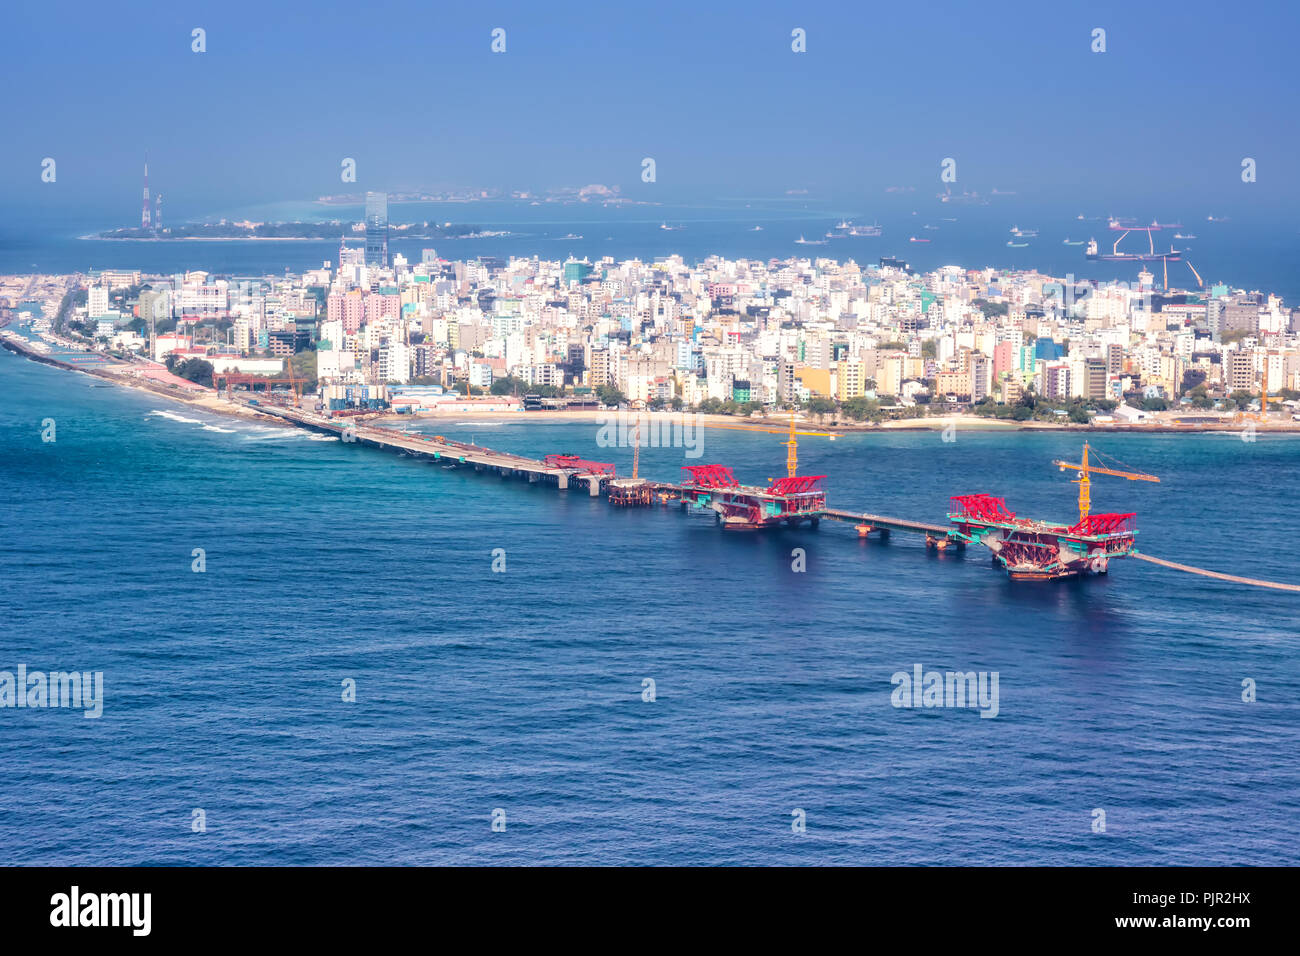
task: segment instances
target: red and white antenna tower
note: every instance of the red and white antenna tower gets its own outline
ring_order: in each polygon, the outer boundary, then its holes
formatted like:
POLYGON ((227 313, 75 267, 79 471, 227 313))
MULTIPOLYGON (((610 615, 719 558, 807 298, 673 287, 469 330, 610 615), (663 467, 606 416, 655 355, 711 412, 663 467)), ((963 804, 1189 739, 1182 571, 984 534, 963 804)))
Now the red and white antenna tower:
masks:
POLYGON ((150 195, 148 183, 148 165, 146 159, 144 167, 144 180, 142 210, 141 228, 145 230, 151 229, 152 225, 150 195))

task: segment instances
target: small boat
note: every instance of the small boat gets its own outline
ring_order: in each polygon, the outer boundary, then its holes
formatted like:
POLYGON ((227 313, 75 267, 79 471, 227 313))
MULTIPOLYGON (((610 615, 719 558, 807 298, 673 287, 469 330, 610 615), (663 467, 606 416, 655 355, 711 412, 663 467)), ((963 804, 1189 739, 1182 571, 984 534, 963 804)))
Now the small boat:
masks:
POLYGON ((932 241, 928 238, 920 238, 913 236, 908 240, 913 243, 928 243, 932 241))
POLYGON ((1174 237, 1175 239, 1184 240, 1193 240, 1199 238, 1193 234, 1182 234, 1181 232, 1175 234, 1174 237))
POLYGON ((828 242, 826 239, 814 240, 807 240, 802 234, 799 239, 795 240, 796 244, 811 245, 824 245, 828 242))
POLYGON ((1079 246, 1083 245, 1084 241, 1082 240, 1072 240, 1067 237, 1063 240, 1063 244, 1070 246, 1079 246))
POLYGON ((1006 246, 1012 248, 1024 248, 1029 246, 1029 243, 1023 242, 1018 243, 1011 240, 1007 240, 1006 246))
POLYGON ((931 224, 927 224, 922 227, 927 230, 938 230, 940 227, 931 224))
POLYGON ((749 231, 763 231, 763 227, 760 225, 756 225, 749 231))

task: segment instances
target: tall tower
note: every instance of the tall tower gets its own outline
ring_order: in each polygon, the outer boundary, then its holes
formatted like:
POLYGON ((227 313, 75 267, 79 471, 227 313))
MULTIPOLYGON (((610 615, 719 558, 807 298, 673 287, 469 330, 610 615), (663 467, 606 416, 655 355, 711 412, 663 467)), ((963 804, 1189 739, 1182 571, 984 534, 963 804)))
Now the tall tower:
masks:
POLYGON ((152 228, 150 195, 148 183, 148 169, 147 158, 144 167, 144 179, 142 209, 141 230, 148 230, 152 228))
POLYGON ((381 192, 366 192, 366 203, 365 234, 366 235, 365 258, 366 265, 387 268, 389 261, 388 238, 388 194, 381 192))

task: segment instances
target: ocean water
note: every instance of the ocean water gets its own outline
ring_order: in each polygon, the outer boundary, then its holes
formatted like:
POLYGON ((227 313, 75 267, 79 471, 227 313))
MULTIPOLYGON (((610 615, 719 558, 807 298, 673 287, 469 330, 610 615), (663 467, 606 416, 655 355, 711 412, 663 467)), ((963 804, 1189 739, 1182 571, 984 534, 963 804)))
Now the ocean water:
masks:
MULTIPOLYGON (((0 709, 0 844, 6 862, 22 864, 1272 864, 1300 862, 1300 722, 1296 594, 1247 589, 1127 560, 1104 578, 1044 585, 1009 583, 978 549, 937 557, 911 536, 860 542, 846 524, 765 535, 722 535, 711 521, 670 510, 614 510, 603 499, 454 470, 285 429, 220 418, 0 352, 0 669, 103 671, 106 691, 99 720, 65 709, 0 709), (999 672, 999 713, 892 707, 892 674, 924 668, 999 672), (55 419, 57 441, 41 442, 43 419, 55 419), (806 549, 807 572, 792 571, 793 549, 806 549), (1244 678, 1256 681, 1258 701, 1241 701, 1244 678), (206 833, 191 832, 195 808, 206 812, 206 833), (1106 811, 1106 833, 1092 832, 1093 810, 1106 811), (356 703, 342 701, 342 681, 355 680, 356 703), (805 811, 807 832, 792 832, 793 810, 805 811), (657 700, 642 701, 643 679, 655 680, 657 700), (194 548, 205 549, 206 571, 192 571, 194 548), (494 549, 505 549, 505 572, 492 572, 494 549)), ((1097 480, 1095 508, 1139 511, 1142 547, 1157 556, 1270 579, 1297 581, 1292 527, 1300 440, 1278 437, 1100 436, 1099 448, 1163 478, 1161 485, 1097 480)), ((995 491, 1022 513, 1069 518, 1075 487, 1049 461, 1078 452, 1077 435, 961 432, 952 444, 930 432, 801 441, 802 471, 827 474, 832 505, 941 521, 951 493, 995 491)), ((630 466, 629 449, 599 449, 596 425, 498 424, 441 423, 436 432, 528 454, 569 451, 630 466)), ((781 437, 713 431, 697 460, 730 463, 746 482, 782 473, 781 437)), ((686 462, 681 449, 646 449, 643 472, 668 478, 686 462)))
MULTIPOLYGON (((594 203, 540 204, 511 200, 464 203, 393 203, 389 219, 395 223, 426 221, 471 224, 507 235, 441 240, 392 240, 391 251, 419 263, 423 248, 434 247, 443 258, 466 261, 480 256, 617 259, 679 255, 692 264, 713 255, 761 260, 824 257, 873 265, 883 256, 897 256, 923 272, 945 266, 1028 270, 1092 280, 1137 282, 1140 264, 1086 261, 1083 246, 1065 246, 1062 240, 1095 238, 1105 250, 1120 236, 1107 230, 1108 215, 1132 215, 1140 221, 1180 222, 1184 226, 1152 233, 1156 251, 1177 247, 1205 281, 1276 293, 1294 306, 1300 299, 1294 263, 1300 255, 1300 232, 1289 210, 1242 202, 1224 209, 1165 203, 1152 208, 1108 208, 1082 200, 1065 204, 1036 197, 1000 196, 985 206, 939 202, 935 195, 870 195, 837 200, 790 197, 783 199, 739 198, 614 207, 594 203), (880 238, 835 238, 821 245, 798 244, 800 238, 818 242, 844 218, 860 224, 878 222, 885 230, 880 238), (1040 230, 1025 248, 1007 248, 1012 226, 1040 230), (1207 222, 1207 216, 1228 217, 1225 222, 1207 222), (1178 232, 1195 239, 1174 240, 1178 232)), ((236 276, 283 275, 286 268, 298 273, 337 260, 338 240, 141 242, 86 239, 81 237, 138 221, 138 197, 121 206, 25 206, 8 208, 0 229, 0 274, 65 273, 108 268, 131 268, 166 274, 198 269, 236 276)), ((222 209, 177 210, 175 220, 361 221, 363 208, 301 201, 222 209)), ((1170 263, 1169 280, 1174 287, 1195 288, 1195 278, 1186 263, 1170 263)), ((1138 252, 1149 248, 1146 233, 1131 233, 1119 251, 1138 252)), ((1157 264, 1149 264, 1158 285, 1164 278, 1157 264)))

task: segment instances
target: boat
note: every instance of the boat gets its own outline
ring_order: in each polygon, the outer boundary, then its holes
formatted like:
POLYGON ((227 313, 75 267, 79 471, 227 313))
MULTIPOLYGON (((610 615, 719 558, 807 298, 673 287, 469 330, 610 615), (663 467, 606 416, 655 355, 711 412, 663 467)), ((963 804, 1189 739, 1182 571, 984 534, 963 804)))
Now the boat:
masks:
POLYGON ((1185 240, 1194 240, 1198 238, 1195 234, 1183 234, 1180 232, 1174 235, 1174 239, 1185 240))
POLYGON ((928 238, 920 238, 913 236, 908 240, 913 243, 928 243, 932 241, 928 238))
POLYGON ((938 230, 940 227, 931 224, 927 224, 922 227, 927 230, 938 230))
POLYGON ((1063 244, 1070 246, 1080 246, 1084 244, 1084 240, 1072 240, 1067 237, 1063 240, 1063 244))
POLYGON ((1034 229, 1022 229, 1017 226, 1013 226, 1010 231, 1012 235, 1018 238, 1036 238, 1038 235, 1038 231, 1034 229))
POLYGON ((852 226, 849 231, 849 235, 853 237, 868 238, 880 237, 884 230, 877 224, 874 223, 869 226, 852 226))
POLYGON ((1018 243, 1011 240, 1007 240, 1006 246, 1012 248, 1025 248, 1029 246, 1029 243, 1025 242, 1018 243))
POLYGON ((1211 215, 1207 217, 1207 221, 1216 223, 1220 223, 1228 221, 1229 217, 1218 217, 1211 215))
POLYGON ((808 240, 802 234, 796 241, 795 239, 796 244, 809 245, 824 245, 828 242, 826 239, 812 240, 808 240))
POLYGON ((763 227, 760 225, 756 225, 749 231, 763 231, 763 227))
POLYGON ((661 223, 660 228, 661 230, 670 231, 674 231, 677 227, 670 226, 666 223, 661 223))
POLYGON ((559 238, 562 240, 578 240, 583 239, 584 236, 570 233, 563 236, 559 238))

